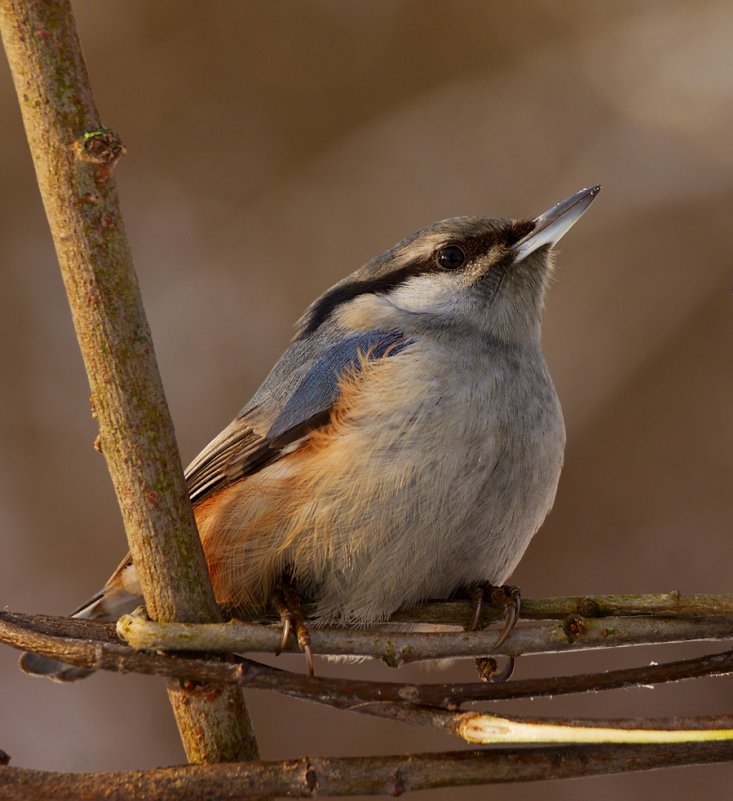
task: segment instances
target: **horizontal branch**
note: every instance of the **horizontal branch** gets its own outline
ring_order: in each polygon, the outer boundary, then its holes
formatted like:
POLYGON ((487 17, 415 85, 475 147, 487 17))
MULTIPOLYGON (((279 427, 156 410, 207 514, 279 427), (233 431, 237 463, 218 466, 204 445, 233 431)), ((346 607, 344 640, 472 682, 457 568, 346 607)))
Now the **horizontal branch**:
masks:
MULTIPOLYGON (((291 674, 247 660, 233 664, 132 651, 129 647, 110 641, 109 627, 97 627, 102 639, 95 641, 53 637, 23 626, 8 613, 0 613, 0 638, 18 647, 29 648, 76 661, 82 656, 86 667, 106 667, 117 670, 135 669, 178 676, 190 692, 198 687, 192 677, 200 675, 208 684, 198 689, 206 695, 212 682, 270 689, 337 708, 430 728, 476 743, 639 743, 671 743, 733 739, 733 716, 661 720, 604 720, 530 719, 471 712, 456 712, 462 702, 470 699, 470 685, 456 685, 439 688, 451 696, 444 708, 426 705, 426 696, 438 688, 431 686, 325 680, 291 674), (266 678, 265 686, 258 679, 266 678)), ((486 697, 513 685, 478 684, 478 695, 486 697)), ((646 669, 646 683, 655 669, 664 671, 663 676, 671 676, 670 666, 651 666, 646 669)), ((546 692, 556 693, 559 681, 544 679, 546 692)), ((52 626, 50 618, 43 618, 35 624, 46 630, 52 626)), ((536 681, 523 689, 535 696, 540 688, 536 681)), ((600 675, 595 681, 608 682, 608 675, 600 675)), ((72 621, 71 629, 78 631, 80 623, 72 621)), ((733 656, 726 654, 728 666, 733 665, 733 656)), ((687 668, 688 674, 690 666, 680 663, 678 667, 687 668)))
MULTIPOLYGON (((661 615, 668 617, 688 617, 713 616, 733 617, 733 594, 682 594, 676 591, 641 595, 595 595, 546 598, 522 598, 521 609, 523 619, 560 619, 575 615, 591 618, 614 616, 661 615)), ((471 614, 467 600, 428 602, 394 614, 390 622, 400 622, 453 625, 463 627, 466 623, 466 616, 471 614)), ((501 612, 489 604, 482 606, 482 623, 499 619, 501 612)), ((305 614, 312 614, 312 608, 304 607, 305 614)))
POLYGON ((611 718, 601 719, 535 718, 488 714, 481 712, 458 713, 432 707, 411 705, 402 699, 398 702, 375 701, 355 705, 335 694, 318 698, 319 702, 333 707, 427 728, 454 735, 470 743, 491 744, 511 744, 564 743, 568 744, 595 743, 670 743, 733 740, 733 715, 721 715, 648 719, 625 719, 611 718))
POLYGON ((372 757, 306 758, 276 762, 190 766, 143 771, 88 774, 43 772, 21 768, 0 767, 0 801, 78 801, 103 801, 112 797, 119 801, 182 801, 204 797, 209 801, 230 801, 268 796, 300 798, 346 795, 396 795, 417 790, 510 782, 525 782, 610 774, 675 766, 708 764, 731 761, 733 749, 729 742, 663 745, 546 746, 521 749, 512 748, 372 757))
MULTIPOLYGON (((588 618, 601 618, 611 616, 646 616, 661 615, 667 618, 733 618, 733 594, 682 594, 674 592, 640 595, 599 595, 546 598, 523 598, 521 605, 522 620, 541 620, 562 619, 576 615, 588 618)), ((472 612, 469 600, 452 600, 427 602, 396 613, 390 619, 390 623, 401 623, 464 627, 472 612)), ((115 624, 38 614, 31 615, 12 613, 16 620, 32 621, 34 630, 43 631, 44 620, 50 626, 48 633, 61 633, 62 620, 67 636, 91 636, 90 632, 94 632, 94 638, 99 638, 99 632, 104 629, 111 639, 115 640, 115 624)), ((481 624, 500 619, 500 612, 488 603, 482 606, 481 624)), ((303 610, 306 617, 315 611, 313 606, 304 605, 303 610)))
POLYGON ((338 699, 347 707, 372 702, 397 702, 456 710, 467 702, 503 700, 606 690, 678 681, 733 672, 733 651, 658 664, 588 674, 519 680, 503 683, 470 682, 422 684, 311 677, 286 671, 246 659, 240 660, 237 664, 135 650, 117 641, 112 624, 46 616, 32 616, 0 612, 0 642, 22 650, 30 650, 86 668, 159 675, 203 684, 212 683, 238 684, 248 688, 272 690, 297 698, 323 703, 338 699))
MULTIPOLYGON (((614 627, 608 617, 661 617, 665 620, 679 619, 681 623, 675 633, 688 640, 709 638, 700 626, 701 618, 712 623, 713 639, 723 638, 715 632, 733 630, 733 595, 714 595, 710 594, 682 595, 676 591, 646 595, 592 595, 555 598, 526 598, 522 600, 522 620, 563 620, 562 634, 572 650, 583 647, 582 640, 590 630, 589 620, 604 620, 606 624, 596 628, 603 640, 602 645, 616 645, 609 635, 614 627), (693 637, 685 636, 685 630, 689 630, 693 637)), ((387 625, 366 630, 334 629, 335 635, 365 635, 368 639, 373 631, 393 633, 400 625, 463 628, 472 613, 467 600, 429 602, 395 614, 387 625)), ((41 615, 24 615, 15 613, 12 618, 21 625, 31 622, 34 631, 74 637, 100 639, 100 626, 104 625, 107 638, 114 641, 114 624, 77 620, 41 615)), ((245 644, 234 642, 241 651, 252 641, 264 651, 274 651, 274 645, 279 638, 276 626, 268 628, 255 626, 245 631, 245 644)), ((481 623, 485 624, 498 618, 498 612, 488 604, 484 604, 481 623)), ((237 627, 249 625, 236 621, 225 625, 221 636, 228 641, 237 627)), ((190 640, 191 629, 183 628, 179 634, 189 647, 196 644, 190 640)), ((374 658, 381 658, 389 664, 398 655, 373 653, 374 658)), ((478 631, 477 635, 488 641, 495 635, 478 631)), ((459 641, 452 632, 447 638, 455 645, 459 641)), ((663 635, 662 639, 654 639, 653 642, 672 642, 670 638, 663 635)), ((586 638, 589 647, 598 647, 586 638)), ((313 632, 318 635, 327 631, 322 629, 313 632)), ((541 649, 523 653, 540 653, 541 649)), ((304 607, 305 614, 314 610, 304 607)))
MULTIPOLYGON (((311 648, 315 654, 369 657, 379 659, 390 666, 431 659, 486 656, 498 653, 509 656, 539 653, 550 653, 634 645, 729 639, 733 636, 733 615, 691 619, 659 616, 586 618, 576 615, 561 621, 533 622, 516 627, 497 651, 495 644, 497 635, 494 630, 430 632, 384 630, 377 627, 366 630, 335 628, 315 628, 310 631, 311 648)), ((156 623, 134 614, 121 616, 117 624, 118 635, 136 649, 201 651, 235 653, 261 652, 276 653, 280 639, 278 627, 234 620, 221 624, 156 623)), ((291 642, 288 649, 295 650, 296 646, 291 642)))
MULTIPOLYGON (((116 632, 116 624, 112 622, 53 615, 18 613, 7 611, 0 611, 0 640, 5 641, 4 637, 16 636, 20 638, 22 632, 72 639, 100 641, 121 644, 116 632)), ((6 641, 15 647, 23 647, 12 642, 6 641)))

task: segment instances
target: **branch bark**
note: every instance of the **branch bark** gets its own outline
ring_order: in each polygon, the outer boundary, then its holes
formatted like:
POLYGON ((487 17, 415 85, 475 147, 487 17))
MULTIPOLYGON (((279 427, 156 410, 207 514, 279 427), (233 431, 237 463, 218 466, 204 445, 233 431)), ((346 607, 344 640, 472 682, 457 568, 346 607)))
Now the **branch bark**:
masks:
MULTIPOLYGON (((112 172, 124 148, 118 136, 100 124, 88 83, 68 0, 0 0, 0 25, 17 90, 35 166, 92 391, 92 404, 100 426, 99 445, 108 463, 149 612, 163 627, 122 623, 126 631, 146 634, 145 647, 191 649, 191 628, 164 628, 174 619, 199 624, 220 623, 184 483, 176 445, 118 205, 112 172)), ((370 758, 310 760, 119 774, 64 775, 0 767, 0 798, 138 798, 250 798, 273 794, 295 796, 391 793, 441 786, 556 778, 732 759, 730 743, 685 744, 676 746, 545 748, 370 758)), ((257 750, 239 688, 247 679, 247 669, 214 660, 191 660, 140 653, 108 640, 59 642, 46 636, 47 652, 108 664, 183 678, 194 675, 214 684, 203 689, 176 682, 169 690, 190 761, 223 761, 254 757, 257 750)), ((650 608, 640 609, 641 620, 624 621, 592 599, 587 608, 569 609, 561 626, 548 627, 565 650, 582 640, 586 648, 648 641, 660 624, 671 639, 690 638, 688 620, 679 620, 679 608, 665 618, 648 618, 650 608)), ((335 641, 323 630, 322 652, 375 654, 389 663, 455 655, 456 640, 466 642, 465 654, 484 655, 490 649, 491 634, 391 635, 337 632, 335 641)), ((447 730, 456 720, 475 721, 478 716, 379 701, 378 714, 402 719, 437 718, 447 730)), ((226 641, 221 650, 271 648, 277 635, 261 626, 245 630, 245 641, 226 641)), ((697 620, 695 639, 730 636, 730 618, 697 620)), ((515 631, 506 653, 526 653, 533 632, 526 628, 515 631)), ((334 705, 351 708, 343 694, 334 705)))
POLYGON ((457 710, 467 702, 507 700, 615 689, 733 673, 733 651, 662 663, 588 674, 519 680, 503 683, 470 682, 424 684, 313 677, 293 673, 243 658, 236 664, 135 650, 117 640, 112 624, 44 616, 32 616, 0 611, 0 641, 22 650, 31 650, 86 668, 160 675, 194 682, 235 684, 250 688, 271 690, 305 700, 359 710, 367 702, 391 702, 457 710))
MULTIPOLYGON (((612 616, 647 616, 654 615, 668 617, 729 617, 733 620, 733 594, 683 594, 676 591, 639 595, 593 595, 541 598, 521 598, 521 614, 523 619, 538 620, 561 619, 577 615, 588 618, 602 618, 612 616)), ((417 623, 465 626, 468 602, 461 600, 429 602, 397 613, 390 618, 391 623, 417 623)), ((488 604, 483 604, 481 622, 486 623, 501 618, 501 612, 488 604)), ((310 614, 310 607, 304 606, 305 615, 310 614)))
POLYGON ((396 795, 417 790, 510 782, 523 782, 582 777, 676 766, 706 764, 729 761, 733 756, 733 748, 729 742, 664 745, 548 746, 521 749, 509 748, 392 756, 341 758, 305 758, 280 762, 253 762, 246 765, 208 765, 119 773, 80 774, 44 772, 12 767, 0 767, 0 801, 78 801, 102 801, 113 798, 117 801, 186 801, 205 797, 209 801, 230 801, 262 798, 270 794, 278 797, 301 798, 347 795, 396 795))
MULTIPOLYGON (((507 656, 604 648, 633 645, 728 639, 733 636, 733 617, 688 618, 648 617, 614 617, 590 619, 575 615, 562 621, 536 622, 516 627, 498 650, 494 647, 497 633, 493 630, 473 631, 420 632, 385 630, 377 628, 360 630, 333 628, 311 629, 310 640, 314 654, 359 656, 376 658, 393 667, 422 660, 465 657, 481 657, 499 653, 507 656)), ((137 649, 172 651, 179 650, 233 653, 260 652, 276 653, 279 641, 277 629, 259 624, 233 620, 221 625, 170 623, 156 623, 135 615, 124 615, 118 620, 117 631, 121 638, 137 649)), ((293 650, 297 647, 290 644, 286 650, 293 650)))
MULTIPOLYGON (((178 451, 122 219, 112 172, 124 148, 118 136, 101 125, 82 57, 69 0, 0 0, 0 27, 17 92, 36 173, 91 388, 93 409, 99 423, 99 443, 113 482, 148 611, 156 621, 220 621, 184 481, 178 451)), ((221 688, 207 696, 193 695, 175 684, 169 686, 169 693, 189 761, 199 762, 255 758, 256 745, 243 699, 237 688, 221 688)))

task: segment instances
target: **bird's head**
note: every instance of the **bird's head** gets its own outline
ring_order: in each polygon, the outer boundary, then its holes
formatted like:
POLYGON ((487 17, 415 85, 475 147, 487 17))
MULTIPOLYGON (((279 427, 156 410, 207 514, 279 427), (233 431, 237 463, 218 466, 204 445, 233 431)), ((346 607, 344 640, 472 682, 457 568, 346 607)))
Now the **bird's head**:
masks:
POLYGON ((462 334, 488 336, 516 344, 538 342, 543 295, 551 269, 551 248, 581 216, 600 191, 600 186, 577 192, 534 219, 523 221, 497 218, 457 217, 434 223, 398 243, 334 286, 313 303, 302 320, 300 336, 309 336, 325 326, 335 327, 342 332, 364 331, 375 328, 400 330, 406 333, 462 334))

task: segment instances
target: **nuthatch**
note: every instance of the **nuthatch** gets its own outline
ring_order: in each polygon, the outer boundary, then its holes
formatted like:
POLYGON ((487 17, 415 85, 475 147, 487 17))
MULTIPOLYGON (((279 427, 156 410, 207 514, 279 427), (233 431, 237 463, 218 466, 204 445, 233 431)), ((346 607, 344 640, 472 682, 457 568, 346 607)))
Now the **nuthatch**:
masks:
MULTIPOLYGON (((544 291, 551 271, 550 249, 588 208, 601 187, 581 190, 531 221, 462 217, 440 221, 408 237, 326 291, 304 312, 294 339, 249 403, 189 466, 185 474, 218 603, 256 613, 273 601, 283 620, 285 636, 294 622, 301 646, 307 649, 307 634, 299 609, 299 598, 315 603, 317 621, 363 625, 385 620, 398 609, 472 588, 477 612, 483 589, 504 584, 553 504, 563 459, 565 432, 560 405, 541 350, 540 325, 544 291)), ((114 618, 141 602, 135 567, 127 558, 100 592, 76 612, 77 617, 114 618)), ((61 680, 73 680, 89 672, 26 653, 23 668, 61 680)))

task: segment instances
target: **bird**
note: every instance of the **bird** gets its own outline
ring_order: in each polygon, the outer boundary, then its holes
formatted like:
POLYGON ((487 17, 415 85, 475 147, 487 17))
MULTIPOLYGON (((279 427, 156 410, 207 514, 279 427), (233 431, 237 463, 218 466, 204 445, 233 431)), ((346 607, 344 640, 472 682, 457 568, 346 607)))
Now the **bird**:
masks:
MULTIPOLYGON (((327 290, 305 310, 291 343, 249 402, 188 466, 185 476, 217 602, 224 607, 257 614, 273 605, 283 619, 283 645, 293 626, 312 667, 308 633, 300 607, 301 600, 315 604, 314 623, 364 626, 387 620, 395 611, 465 591, 474 599, 474 628, 483 598, 505 588, 506 634, 517 616, 519 592, 505 584, 553 505, 564 457, 566 435, 561 407, 541 348, 541 319, 546 289, 553 270, 553 247, 596 199, 600 185, 580 190, 533 219, 456 217, 433 223, 399 242, 327 290)), ((100 591, 72 614, 79 618, 114 619, 142 603, 135 566, 128 555, 100 591)), ((20 659, 24 671, 62 681, 77 680, 91 671, 27 652, 20 659)))

